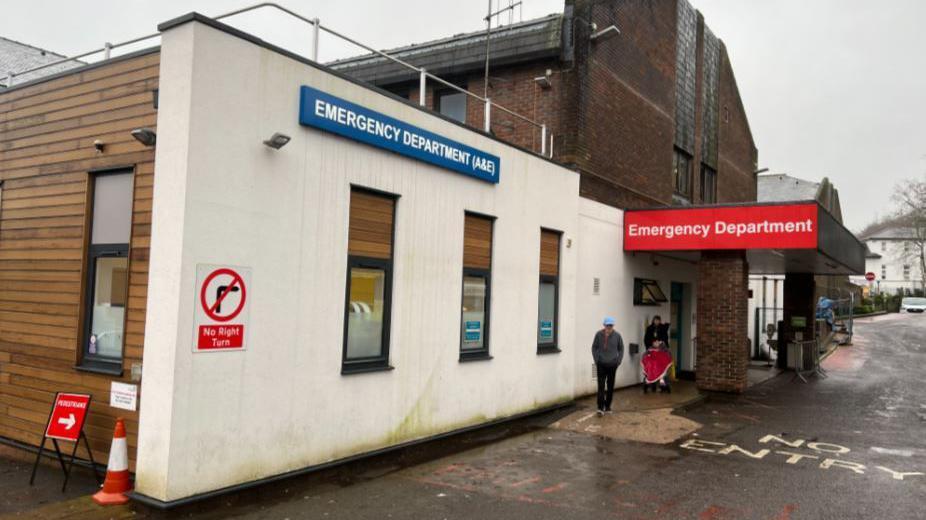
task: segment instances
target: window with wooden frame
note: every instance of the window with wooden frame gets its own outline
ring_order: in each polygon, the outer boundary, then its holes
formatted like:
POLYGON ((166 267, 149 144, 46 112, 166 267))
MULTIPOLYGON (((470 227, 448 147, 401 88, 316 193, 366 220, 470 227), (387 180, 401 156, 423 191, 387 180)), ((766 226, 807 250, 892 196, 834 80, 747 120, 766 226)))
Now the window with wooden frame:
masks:
POLYGON ((489 334, 491 290, 491 271, 493 228, 494 218, 467 212, 464 218, 464 231, 461 318, 460 360, 489 359, 489 334))
POLYGON ((538 311, 537 334, 537 354, 559 352, 558 343, 558 283, 560 264, 560 252, 561 232, 541 228, 540 245, 539 307, 538 311))
POLYGON ((89 243, 87 250, 86 271, 80 368, 121 375, 122 369, 123 345, 128 285, 128 270, 133 201, 134 173, 131 169, 93 173, 90 178, 89 243))
POLYGON ((394 230, 396 196, 352 186, 350 197, 350 212, 343 352, 342 357, 342 374, 388 369, 390 320, 394 230))

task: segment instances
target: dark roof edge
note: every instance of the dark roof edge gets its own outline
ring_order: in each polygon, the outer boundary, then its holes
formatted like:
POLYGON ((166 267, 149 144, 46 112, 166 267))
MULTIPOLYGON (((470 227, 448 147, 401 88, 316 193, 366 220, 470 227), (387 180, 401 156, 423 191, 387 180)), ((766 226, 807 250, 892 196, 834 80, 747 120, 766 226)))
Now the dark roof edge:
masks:
MULTIPOLYGON (((468 38, 484 36, 485 30, 476 30, 418 43, 410 44, 381 51, 401 58, 400 54, 414 50, 418 50, 468 38)), ((509 31, 529 26, 552 22, 555 18, 563 18, 563 13, 558 12, 496 28, 497 32, 492 35, 492 41, 504 37, 504 31, 509 31)), ((328 66, 349 66, 355 62, 366 60, 374 60, 382 57, 374 53, 368 53, 339 59, 329 62, 328 66)))
POLYGON ((568 168, 562 164, 531 150, 522 147, 470 126, 466 125, 440 113, 422 107, 416 102, 403 98, 369 83, 358 80, 322 64, 310 60, 292 52, 274 45, 259 38, 196 12, 192 12, 185 15, 169 20, 158 25, 158 30, 162 32, 190 22, 198 22, 266 49, 339 78, 343 80, 401 102, 407 106, 492 140, 516 150, 523 152, 578 175, 576 170, 568 168))
MULTIPOLYGON (((493 59, 492 64, 496 67, 508 66, 515 67, 540 62, 547 62, 556 59, 561 55, 559 49, 547 51, 536 51, 503 58, 493 59)), ((445 65, 427 69, 430 74, 440 76, 444 79, 466 76, 474 71, 481 71, 484 67, 484 58, 467 64, 445 65)), ((369 83, 379 86, 392 85, 398 85, 408 83, 415 83, 419 82, 419 74, 406 68, 407 72, 392 74, 387 74, 368 80, 369 83)), ((357 73, 359 66, 355 68, 348 67, 333 69, 347 73, 357 73)))
POLYGON ((656 211, 671 210, 707 209, 723 207, 740 207, 763 206, 788 205, 816 204, 819 206, 819 202, 813 199, 806 199, 804 200, 782 201, 755 201, 692 205, 680 206, 660 206, 652 207, 627 209, 623 211, 630 212, 656 211))
POLYGON ((0 89, 0 97, 9 92, 28 87, 45 82, 55 80, 67 76, 81 73, 112 64, 146 55, 155 53, 160 51, 160 46, 155 46, 139 50, 112 58, 61 71, 57 73, 41 77, 18 84, 0 89))

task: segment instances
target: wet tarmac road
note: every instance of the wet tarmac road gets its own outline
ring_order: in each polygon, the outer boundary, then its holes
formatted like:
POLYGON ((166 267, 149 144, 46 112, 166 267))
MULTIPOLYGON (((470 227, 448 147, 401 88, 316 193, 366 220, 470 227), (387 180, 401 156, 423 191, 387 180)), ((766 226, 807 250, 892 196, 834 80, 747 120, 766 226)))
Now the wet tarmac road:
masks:
POLYGON ((621 432, 637 423, 626 416, 586 417, 584 410, 568 410, 349 465, 315 475, 257 489, 164 514, 137 509, 133 517, 294 519, 298 518, 377 519, 385 518, 450 519, 674 518, 685 519, 893 519, 926 517, 926 383, 922 377, 926 360, 926 315, 889 315, 858 323, 855 345, 837 350, 824 364, 830 377, 800 383, 788 372, 737 397, 712 396, 706 403, 675 415, 686 424, 696 423, 696 429, 682 428, 677 439, 667 443, 655 434, 652 442, 639 442, 639 432, 622 438, 621 432), (575 427, 580 420, 592 429, 575 427), (607 421, 622 424, 609 429, 607 421))
POLYGON ((668 444, 652 444, 545 426, 564 417, 543 417, 523 426, 521 435, 495 440, 511 431, 487 431, 464 440, 459 452, 410 466, 385 459, 355 466, 338 477, 293 484, 271 496, 232 499, 226 507, 197 508, 205 517, 378 519, 383 518, 529 518, 533 520, 571 518, 795 519, 800 518, 926 518, 926 394, 926 315, 890 315, 858 322, 855 346, 839 349, 824 362, 830 377, 802 383, 787 373, 757 387, 738 398, 712 397, 707 403, 677 415, 702 425, 697 431, 668 444))

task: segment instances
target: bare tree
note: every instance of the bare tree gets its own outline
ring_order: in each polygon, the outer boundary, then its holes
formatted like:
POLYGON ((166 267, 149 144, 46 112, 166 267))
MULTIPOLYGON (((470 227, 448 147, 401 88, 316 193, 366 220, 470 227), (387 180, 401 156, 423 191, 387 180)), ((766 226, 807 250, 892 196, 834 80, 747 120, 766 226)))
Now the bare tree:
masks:
POLYGON ((916 263, 919 267, 922 288, 926 291, 926 180, 908 179, 895 186, 893 197, 897 207, 895 216, 898 223, 909 230, 909 236, 908 241, 912 247, 904 247, 903 255, 906 260, 916 263))

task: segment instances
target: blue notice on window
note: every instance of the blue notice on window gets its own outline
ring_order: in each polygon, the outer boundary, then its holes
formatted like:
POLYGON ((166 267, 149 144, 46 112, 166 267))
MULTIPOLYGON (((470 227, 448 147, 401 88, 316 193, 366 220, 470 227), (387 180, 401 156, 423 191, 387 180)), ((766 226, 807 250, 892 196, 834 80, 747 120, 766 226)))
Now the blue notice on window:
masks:
POLYGON ((464 341, 479 341, 481 334, 481 322, 477 321, 466 321, 464 325, 464 341))
POLYGON ((553 321, 540 321, 540 338, 552 338, 553 334, 553 321))
POLYGON ((444 168, 491 183, 499 183, 501 158, 466 145, 307 86, 301 86, 299 120, 300 124, 314 127, 444 168))

